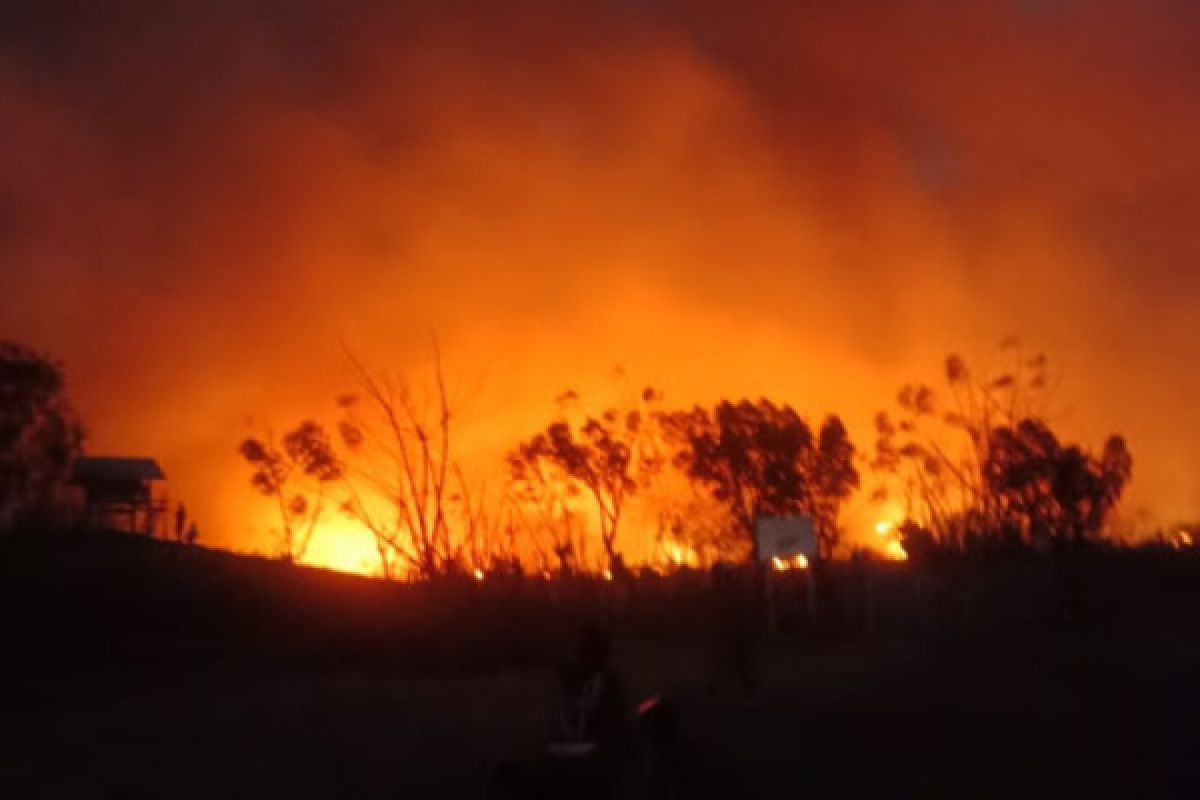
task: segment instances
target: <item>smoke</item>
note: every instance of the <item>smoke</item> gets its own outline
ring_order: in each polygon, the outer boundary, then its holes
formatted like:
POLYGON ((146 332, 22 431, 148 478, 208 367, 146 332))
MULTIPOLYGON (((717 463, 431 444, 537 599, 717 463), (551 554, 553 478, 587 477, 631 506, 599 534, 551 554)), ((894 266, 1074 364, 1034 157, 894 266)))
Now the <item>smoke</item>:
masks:
POLYGON ((560 389, 611 390, 613 367, 683 403, 737 393, 777 395, 813 415, 839 410, 865 445, 870 412, 887 405, 900 382, 933 376, 947 350, 984 353, 1010 332, 1046 349, 1067 367, 1057 400, 1063 428, 1094 443, 1111 430, 1129 435, 1137 463, 1132 506, 1149 506, 1165 520, 1200 514, 1200 435, 1188 425, 1200 381, 1192 356, 1199 338, 1200 243, 1199 13, 1188 1, 823 3, 517 2, 494 4, 347 2, 119 2, 94 11, 72 2, 27 2, 0 10, 0 310, 8 334, 64 357, 96 451, 157 454, 212 541, 255 547, 235 445, 251 424, 281 426, 324 409, 349 379, 341 353, 346 340, 373 362, 404 368, 424 362, 432 330, 469 396, 479 447, 496 450, 543 419, 560 389))

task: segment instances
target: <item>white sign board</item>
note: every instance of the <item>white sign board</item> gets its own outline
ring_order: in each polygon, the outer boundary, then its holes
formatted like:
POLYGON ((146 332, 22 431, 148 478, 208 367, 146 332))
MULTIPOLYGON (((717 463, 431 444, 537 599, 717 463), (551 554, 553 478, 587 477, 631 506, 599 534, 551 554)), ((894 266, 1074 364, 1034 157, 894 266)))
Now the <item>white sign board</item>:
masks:
POLYGON ((810 561, 815 561, 818 556, 818 541, 811 518, 802 516, 763 516, 756 519, 755 534, 760 561, 769 561, 776 557, 787 561, 798 555, 803 555, 810 561))

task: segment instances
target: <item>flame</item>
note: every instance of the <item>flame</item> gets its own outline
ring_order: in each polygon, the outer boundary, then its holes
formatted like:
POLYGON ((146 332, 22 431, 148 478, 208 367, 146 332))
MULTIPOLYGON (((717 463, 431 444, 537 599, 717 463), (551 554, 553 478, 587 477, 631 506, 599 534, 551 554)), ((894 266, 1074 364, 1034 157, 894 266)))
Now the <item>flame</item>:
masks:
POLYGON ((894 507, 889 507, 876 521, 872 527, 877 541, 867 546, 871 549, 880 554, 883 558, 894 561, 906 561, 908 556, 899 539, 899 530, 900 522, 903 518, 902 512, 894 507))
POLYGON ((778 572, 785 572, 793 570, 804 570, 809 568, 809 561, 806 555, 802 554, 797 554, 788 558, 777 556, 772 557, 771 562, 772 569, 778 572))
POLYGON ((368 531, 354 521, 338 519, 325 522, 318 525, 304 558, 304 562, 338 571, 364 575, 375 575, 379 573, 379 556, 373 539, 368 531))
POLYGON ((672 567, 677 568, 687 566, 696 566, 699 562, 698 554, 693 548, 674 541, 666 541, 661 545, 662 557, 672 567))
MULTIPOLYGON (((339 4, 337 27, 356 36, 292 36, 302 13, 278 36, 265 17, 220 13, 203 26, 157 24, 172 4, 140 4, 161 36, 122 40, 140 19, 89 40, 85 55, 39 71, 42 47, 5 47, 0 72, 0 127, 9 135, 0 155, 0 194, 22 209, 14 267, 0 275, 5 334, 43 344, 63 359, 97 449, 158 456, 210 545, 265 550, 267 526, 246 526, 247 474, 232 456, 245 414, 275 427, 328 412, 328 395, 346 389, 340 340, 380 345, 370 361, 403 370, 418 361, 402 323, 438 331, 465 382, 502 362, 466 413, 484 421, 460 455, 480 464, 547 421, 548 399, 569 386, 589 394, 613 362, 683 405, 764 388, 808 413, 835 409, 868 448, 871 416, 901 381, 928 377, 945 351, 1021 329, 1055 342, 1073 376, 1062 405, 1080 407, 1079 428, 1120 430, 1139 442, 1137 498, 1167 515, 1194 514, 1198 434, 1188 423, 1196 390, 1194 272, 1167 266, 1196 260, 1188 221, 1196 214, 1192 187, 1196 166, 1186 38, 1192 28, 1151 3, 1107 3, 1068 41, 1027 35, 1029 3, 964 4, 963 25, 981 32, 982 56, 964 65, 955 45, 894 4, 831 3, 822 15, 747 13, 737 4, 679 4, 627 26, 628 3, 554 4, 547 30, 580 31, 579 18, 613 36, 547 36, 542 48, 542 17, 483 3, 470 16, 432 10, 445 4, 339 4), (248 57, 213 43, 259 41, 276 46, 302 40, 314 57, 248 57), (181 47, 200 58, 149 82, 134 79, 181 47), (851 32, 889 45, 869 54, 826 45, 851 32), (1117 345, 1095 331, 1113 324, 1147 332, 1117 345), (416 50, 393 44, 408 29, 428 32, 416 50), (1055 164, 1054 171, 1011 182, 1030 163, 1055 164), (82 85, 96 101, 87 114, 72 105, 82 85), (1118 366, 1131 392, 1106 391, 1118 366), (1026 70, 991 70, 1017 52, 1026 70), (1108 53, 1122 57, 1122 81, 1112 82, 1108 53), (170 147, 142 152, 168 126, 170 147), (479 48, 475 33, 511 21, 479 48), (889 47, 912 38, 928 46, 897 53, 889 47), (1063 64, 1032 83, 1029 68, 1063 64), (1155 393, 1169 375, 1180 390, 1155 393), (332 77, 309 65, 339 65, 332 77)), ((372 563, 371 542, 340 533, 317 536, 307 560, 355 572, 372 563)))

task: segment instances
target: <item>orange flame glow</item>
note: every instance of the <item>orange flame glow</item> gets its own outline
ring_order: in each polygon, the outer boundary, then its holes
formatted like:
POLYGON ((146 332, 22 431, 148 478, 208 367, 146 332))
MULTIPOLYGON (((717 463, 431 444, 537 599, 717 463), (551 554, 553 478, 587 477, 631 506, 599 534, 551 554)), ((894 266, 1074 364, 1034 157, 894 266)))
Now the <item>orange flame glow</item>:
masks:
MULTIPOLYGON (((556 394, 571 388, 598 405, 623 400, 631 384, 652 383, 680 406, 765 394, 810 416, 840 413, 861 450, 873 442, 872 418, 905 382, 932 380, 948 350, 985 353, 1015 331, 1070 367, 1058 398, 1066 437, 1118 430, 1131 440, 1139 474, 1124 504, 1172 520, 1200 519, 1200 429, 1190 423, 1200 391, 1197 216, 1200 211, 1200 117, 1191 80, 1199 64, 1189 3, 1104 2, 1079 15, 1065 3, 962 3, 953 20, 979 47, 969 60, 933 20, 937 3, 827 3, 814 15, 781 3, 512 3, 343 3, 316 14, 211 13, 203 25, 175 24, 178 4, 136 3, 93 37, 27 24, 0 43, 0 199, 20 211, 0 225, 0 312, 6 335, 39 345, 64 360, 71 394, 87 425, 91 452, 156 456, 208 545, 268 553, 271 529, 234 450, 248 430, 331 417, 334 396, 354 388, 342 342, 361 345, 366 362, 403 372, 424 364, 429 330, 437 331, 454 389, 457 447, 468 471, 500 483, 505 449, 547 424, 556 394), (47 42, 13 47, 26 34, 80 47, 46 70, 47 42)), ((339 569, 372 573, 377 556, 367 533, 334 521, 316 534, 306 560, 339 569)), ((843 514, 850 544, 903 552, 859 496, 843 514)), ((634 563, 697 564, 695 552, 658 553, 652 533, 632 526, 621 535, 634 563)))

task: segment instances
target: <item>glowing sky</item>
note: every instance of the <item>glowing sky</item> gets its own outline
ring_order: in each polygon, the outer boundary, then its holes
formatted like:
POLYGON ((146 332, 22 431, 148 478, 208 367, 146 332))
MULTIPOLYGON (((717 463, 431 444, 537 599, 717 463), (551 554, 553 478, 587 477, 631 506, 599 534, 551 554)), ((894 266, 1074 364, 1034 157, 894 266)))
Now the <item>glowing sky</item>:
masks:
POLYGON ((350 379, 340 353, 346 339, 375 363, 409 368, 427 355, 429 331, 436 330, 473 427, 469 437, 479 454, 493 453, 546 418, 560 389, 611 391, 617 363, 635 384, 655 383, 678 403, 768 392, 816 417, 834 409, 860 434, 902 381, 933 376, 948 350, 987 355, 1010 332, 1049 351, 1066 369, 1055 401, 1058 424, 1091 443, 1113 430, 1129 436, 1137 466, 1128 508, 1148 507, 1166 521, 1200 514, 1200 433, 1194 425, 1200 333, 1200 7, 1189 0, 817 2, 343 2, 236 0, 80 3, 25 0, 0 7, 0 332, 62 356, 95 451, 157 455, 212 542, 257 547, 236 444, 253 423, 282 425, 325 410, 350 379))

